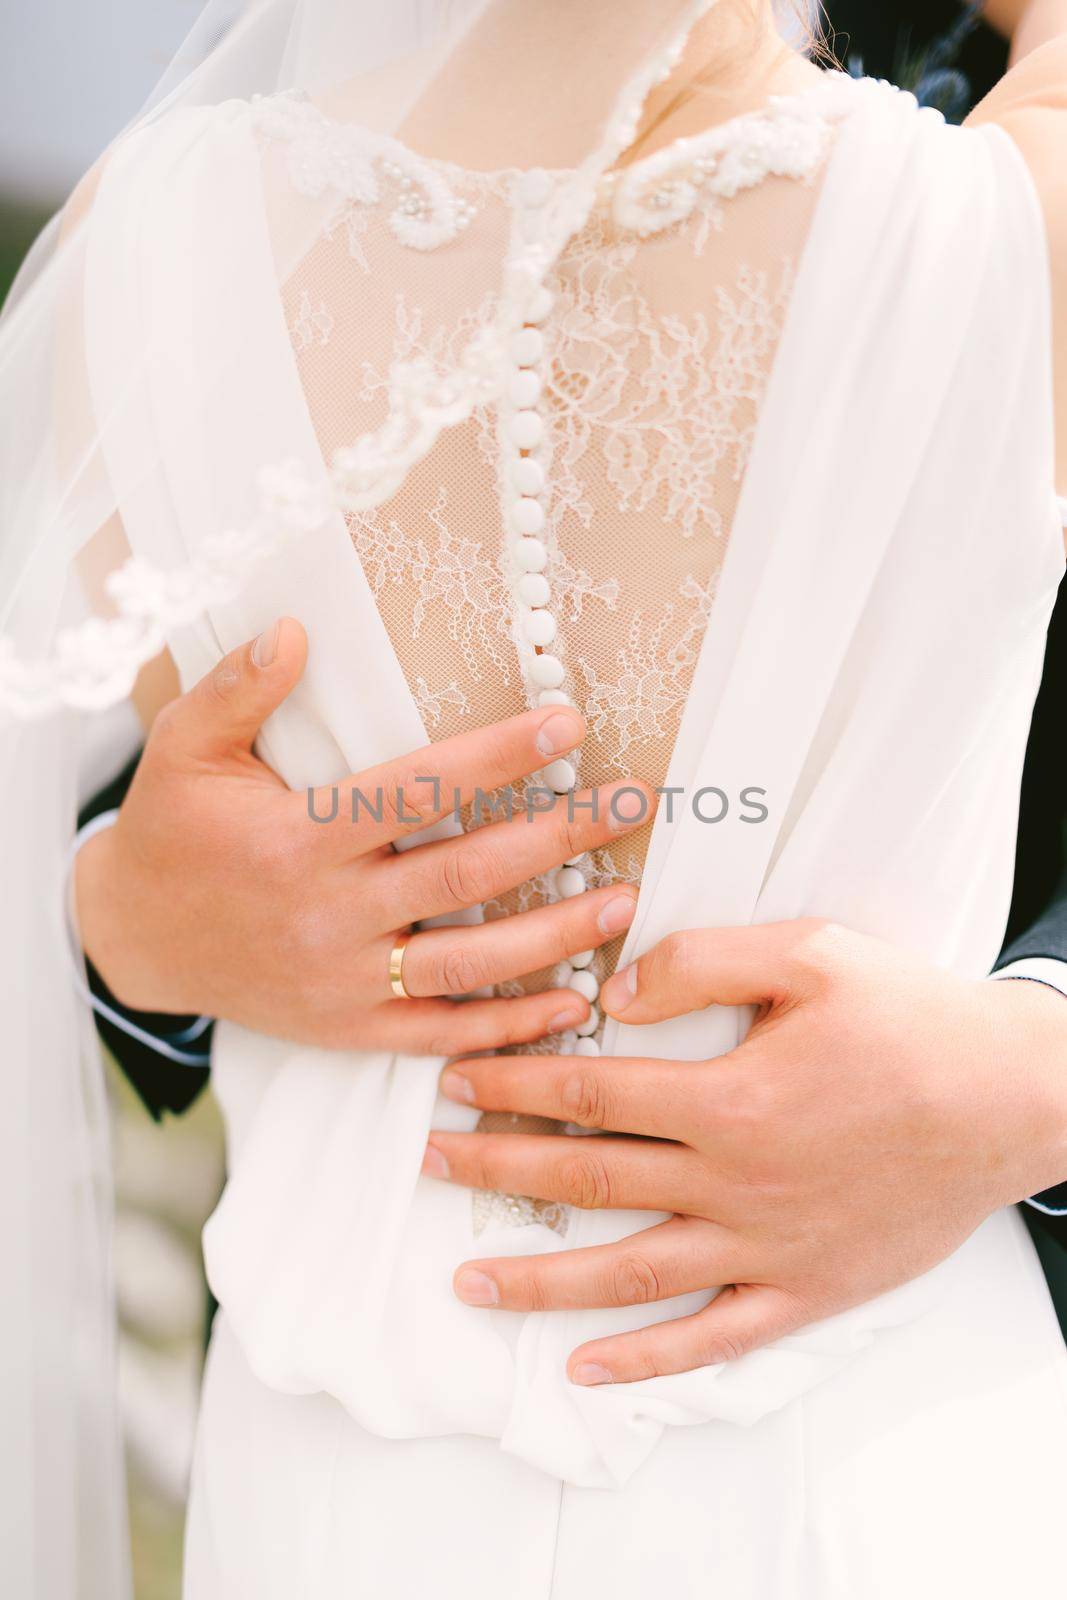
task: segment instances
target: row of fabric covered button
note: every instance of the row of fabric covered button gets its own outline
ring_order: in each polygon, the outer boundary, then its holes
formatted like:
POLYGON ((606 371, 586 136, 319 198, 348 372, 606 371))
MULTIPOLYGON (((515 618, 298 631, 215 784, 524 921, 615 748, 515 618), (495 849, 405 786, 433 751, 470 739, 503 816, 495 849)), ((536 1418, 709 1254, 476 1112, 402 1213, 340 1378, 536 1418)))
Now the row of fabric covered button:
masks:
MULTIPOLYGON (((506 390, 510 411, 505 434, 513 452, 508 475, 515 497, 506 509, 516 597, 521 609, 521 631, 530 651, 525 660, 526 676, 539 705, 571 704, 563 661, 551 649, 558 637, 558 620, 551 608, 547 547, 541 536, 547 523, 543 499, 546 483, 545 467, 535 455, 546 437, 541 409, 545 344, 542 327, 553 307, 552 293, 542 285, 533 292, 525 313, 524 325, 514 334, 510 349, 512 368, 506 390)), ((595 1004, 600 986, 591 968, 596 953, 589 949, 573 956, 557 974, 557 982, 578 992, 590 1002, 590 1016, 579 1026, 573 1048, 576 1054, 597 1055, 600 1049, 594 1037, 601 1020, 595 1004)), ((536 234, 538 214, 552 197, 553 181, 547 172, 532 170, 518 180, 515 197, 518 226, 529 236, 536 234)), ((554 891, 560 900, 586 892, 585 856, 568 859, 554 874, 554 891)), ((576 759, 560 759, 547 764, 541 775, 546 786, 562 799, 575 788, 578 778, 576 759)))

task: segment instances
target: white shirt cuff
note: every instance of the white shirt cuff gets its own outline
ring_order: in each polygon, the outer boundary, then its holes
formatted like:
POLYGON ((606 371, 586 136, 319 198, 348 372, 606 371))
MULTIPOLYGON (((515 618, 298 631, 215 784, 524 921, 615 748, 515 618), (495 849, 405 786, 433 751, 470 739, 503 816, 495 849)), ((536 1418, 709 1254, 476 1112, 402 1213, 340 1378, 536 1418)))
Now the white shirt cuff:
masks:
MULTIPOLYGON (((1056 990, 1067 998, 1067 963, 1048 957, 1032 957, 1018 960, 995 972, 991 976, 997 979, 1025 979, 1041 983, 1056 990)), ((1067 1216, 1067 1206, 1052 1205, 1038 1198, 1029 1198, 1023 1203, 1048 1216, 1059 1217, 1067 1216)), ((1045 1192, 1059 1197, 1058 1190, 1045 1192)))
POLYGON ((1067 997, 1067 963, 1051 957, 1031 957, 1021 959, 1013 962, 995 972, 991 976, 997 979, 1017 978, 1040 982, 1056 990, 1067 997))

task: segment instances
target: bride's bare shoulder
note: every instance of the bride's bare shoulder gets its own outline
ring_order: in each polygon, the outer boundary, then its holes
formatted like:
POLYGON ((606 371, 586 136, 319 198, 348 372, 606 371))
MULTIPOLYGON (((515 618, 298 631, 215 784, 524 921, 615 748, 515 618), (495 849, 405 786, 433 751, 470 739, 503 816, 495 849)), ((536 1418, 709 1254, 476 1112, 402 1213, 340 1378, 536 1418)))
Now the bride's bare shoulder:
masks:
POLYGON ((1067 183, 1067 167, 1063 160, 1067 123, 1067 11, 1065 7, 1064 31, 1024 55, 972 111, 966 122, 972 126, 994 122, 1004 127, 1016 140, 1038 176, 1056 176, 1061 183, 1067 183))
POLYGON ((1067 78, 1067 30, 1037 48, 1022 58, 975 108, 966 121, 970 127, 993 123, 1003 128, 1017 144, 1030 169, 1044 208, 1054 256, 1067 268, 1067 78))
POLYGON ((1048 240, 1053 297, 1058 451, 1058 488, 1067 493, 1067 32, 1063 32, 1026 54, 979 104, 968 118, 968 125, 998 124, 1012 137, 1030 169, 1044 212, 1048 240))

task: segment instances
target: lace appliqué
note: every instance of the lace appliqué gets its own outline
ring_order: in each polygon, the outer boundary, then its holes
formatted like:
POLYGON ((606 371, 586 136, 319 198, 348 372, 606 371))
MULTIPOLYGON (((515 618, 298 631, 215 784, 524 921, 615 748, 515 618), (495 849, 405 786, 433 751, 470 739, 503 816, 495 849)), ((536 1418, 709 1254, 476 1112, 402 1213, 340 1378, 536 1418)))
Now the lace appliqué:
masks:
POLYGON ((478 1236, 491 1226, 523 1227, 538 1224, 546 1226, 561 1237, 565 1237, 568 1229, 569 1215, 567 1208, 559 1203, 537 1200, 530 1197, 498 1193, 494 1191, 473 1191, 473 1205, 472 1226, 474 1237, 478 1236))
POLYGON ((107 577, 106 588, 117 615, 92 618, 57 634, 55 656, 41 661, 18 658, 12 640, 0 637, 0 708, 28 720, 62 707, 93 711, 109 708, 130 694, 139 669, 166 647, 168 634, 200 618, 210 608, 233 600, 256 569, 287 540, 323 531, 336 509, 328 480, 294 460, 261 470, 257 480, 258 512, 251 524, 207 535, 187 566, 166 570, 133 555, 107 577))
MULTIPOLYGON (((188 565, 167 573, 133 557, 112 579, 115 617, 91 619, 59 635, 52 658, 34 661, 18 657, 11 639, 0 639, 0 706, 29 717, 65 705, 90 709, 114 703, 127 693, 140 667, 161 649, 169 631, 233 595, 283 537, 323 526, 334 508, 362 511, 386 502, 443 431, 497 397, 506 329, 500 316, 494 326, 478 329, 448 375, 424 361, 397 362, 387 377, 388 415, 384 424, 335 453, 326 492, 318 474, 281 462, 263 470, 262 511, 248 527, 212 533, 188 565), (269 480, 285 482, 281 509, 269 480)), ((418 157, 395 139, 328 119, 302 95, 285 94, 252 101, 252 124, 265 141, 285 144, 288 176, 298 193, 327 202, 327 229, 344 232, 352 258, 370 270, 364 245, 371 208, 385 207, 391 236, 403 247, 421 251, 442 248, 469 226, 481 202, 508 191, 516 173, 476 174, 418 157)), ((857 84, 834 73, 815 92, 772 100, 768 106, 689 141, 681 141, 601 183, 616 224, 640 239, 698 216, 695 249, 720 222, 722 202, 772 173, 803 179, 817 171, 834 123, 856 106, 857 84)), ((617 428, 609 445, 615 485, 640 504, 648 440, 642 428, 617 428)), ((331 337, 331 314, 320 304, 298 314, 291 334, 300 349, 331 337)), ((672 483, 671 492, 691 528, 701 519, 701 499, 699 475, 672 483)), ((573 481, 558 486, 578 515, 591 515, 573 481)), ((604 403, 581 378, 587 409, 604 403)), ((665 323, 665 350, 673 336, 665 323)))
POLYGON ((437 728, 441 723, 447 707, 451 707, 456 714, 464 716, 471 710, 469 700, 454 679, 444 688, 432 691, 423 677, 418 677, 413 696, 424 725, 437 728))
MULTIPOLYGON (((605 246, 599 221, 577 241, 554 285, 560 312, 549 374, 549 429, 555 492, 550 511, 550 578, 566 630, 579 622, 590 603, 614 612, 621 598, 618 578, 592 576, 561 549, 567 513, 591 522, 582 462, 591 450, 601 459, 621 511, 642 511, 662 492, 666 518, 685 537, 721 533, 721 514, 714 502, 716 475, 724 471, 736 482, 743 476, 770 363, 791 289, 792 269, 785 264, 772 288, 766 274, 741 266, 733 292, 718 288, 714 317, 658 318, 628 271, 638 245, 605 246)), ((410 585, 417 596, 411 619, 415 639, 434 612, 445 611, 448 636, 459 645, 471 683, 480 682, 488 666, 507 684, 515 662, 510 640, 511 592, 499 558, 451 523, 444 489, 414 527, 374 510, 349 514, 349 532, 376 598, 387 584, 410 585)), ((691 577, 679 592, 678 603, 657 617, 631 616, 616 675, 609 678, 584 658, 577 659, 592 731, 611 750, 611 765, 628 775, 627 753, 675 730, 685 701, 686 681, 710 611, 712 589, 691 577)), ((444 378, 450 349, 424 338, 421 318, 399 298, 395 349, 402 363, 422 362, 444 378)), ((479 448, 491 460, 494 447, 488 408, 475 413, 479 448)), ((365 365, 360 398, 376 398, 388 379, 365 365)), ((440 704, 430 722, 439 726, 440 704)), ((566 655, 566 633, 557 646, 566 655)))
POLYGON ((314 199, 331 192, 337 199, 329 226, 349 225, 354 212, 384 203, 389 206, 389 227, 400 244, 415 250, 431 250, 453 241, 470 223, 476 211, 470 202, 453 191, 439 164, 420 158, 395 139, 358 126, 329 119, 299 92, 288 92, 252 102, 256 127, 264 137, 286 143, 289 178, 297 192, 314 199))
POLYGON ((804 181, 815 175, 825 157, 835 121, 855 103, 852 83, 831 78, 807 95, 773 97, 764 108, 689 139, 679 140, 625 170, 616 181, 613 208, 616 222, 646 238, 700 213, 704 220, 695 244, 701 254, 711 230, 721 225, 722 203, 773 175, 804 181))
POLYGON ((716 474, 725 469, 739 483, 746 465, 769 366, 792 287, 792 268, 786 263, 773 287, 766 272, 740 267, 733 293, 717 288, 715 320, 699 313, 689 319, 655 314, 628 271, 638 247, 631 240, 611 246, 595 221, 575 243, 567 259, 571 269, 555 283, 562 310, 548 379, 553 402, 550 426, 558 516, 568 509, 587 525, 593 515, 577 465, 596 439, 621 511, 643 512, 661 493, 665 495, 665 515, 689 538, 701 529, 720 536, 723 522, 714 502, 716 474))
MULTIPOLYGON (((393 137, 324 115, 301 91, 287 91, 251 101, 255 127, 264 139, 286 145, 289 178, 297 192, 314 199, 333 194, 337 204, 328 226, 349 225, 352 215, 383 204, 390 206, 389 226, 400 243, 412 249, 432 250, 452 242, 471 223, 479 208, 470 193, 501 198, 523 174, 516 168, 476 173, 445 161, 421 157, 393 137)), ((835 122, 855 106, 856 82, 833 73, 816 89, 797 95, 772 97, 765 106, 694 137, 680 139, 627 168, 606 174, 600 183, 611 195, 615 224, 646 238, 702 211, 709 227, 718 227, 722 203, 774 174, 804 181, 822 164, 835 122)), ((358 245, 351 253, 369 271, 358 245)), ((699 240, 703 250, 707 227, 699 240)))
POLYGON ((322 299, 315 305, 308 291, 303 290, 297 316, 290 329, 294 347, 299 355, 315 346, 326 346, 335 325, 334 318, 322 299))
POLYGON ((439 607, 445 611, 448 636, 459 646, 472 681, 479 682, 486 662, 492 663, 506 685, 514 666, 510 645, 510 594, 497 562, 489 560, 476 539, 454 532, 446 518, 447 492, 441 488, 436 503, 424 513, 431 530, 425 534, 404 529, 394 517, 386 521, 376 513, 353 514, 347 519, 355 547, 376 598, 386 583, 411 584, 417 596, 412 616, 413 638, 418 638, 428 614, 439 607))
POLYGON ((717 573, 704 585, 691 576, 680 586, 680 598, 687 602, 684 608, 667 607, 656 621, 647 625, 640 612, 633 613, 626 644, 617 651, 617 675, 605 678, 583 655, 577 659, 577 670, 584 683, 584 712, 592 736, 605 746, 608 762, 623 776, 634 775, 626 759, 632 749, 653 740, 674 739, 688 692, 689 679, 710 613, 717 581, 717 573))

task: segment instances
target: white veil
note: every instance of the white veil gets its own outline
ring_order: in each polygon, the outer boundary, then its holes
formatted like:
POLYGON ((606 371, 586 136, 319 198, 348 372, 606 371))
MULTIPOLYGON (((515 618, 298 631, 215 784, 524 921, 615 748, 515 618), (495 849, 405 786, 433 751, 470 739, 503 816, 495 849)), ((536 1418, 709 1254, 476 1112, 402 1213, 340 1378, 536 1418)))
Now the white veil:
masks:
MULTIPOLYGON (((572 0, 211 0, 144 110, 36 243, 0 318, 0 772, 4 874, 0 921, 0 998, 6 1044, 0 1148, 0 1261, 5 1307, 0 1329, 3 1392, 0 1431, 0 1554, 8 1593, 30 1600, 119 1600, 128 1587, 108 1265, 109 1177, 106 1106, 93 1027, 73 989, 63 883, 79 790, 110 751, 117 766, 131 725, 103 715, 125 702, 141 666, 240 586, 283 538, 311 541, 338 503, 366 507, 386 499, 443 429, 460 421, 499 384, 507 343, 559 249, 586 218, 598 177, 632 141, 649 91, 668 77, 691 31, 715 0, 591 0, 579 23, 606 29, 599 71, 580 107, 568 109, 576 157, 539 243, 513 238, 499 260, 499 319, 470 342, 447 380, 399 368, 391 374, 388 419, 375 433, 349 442, 332 463, 328 494, 295 463, 256 451, 255 418, 236 423, 254 467, 242 506, 228 508, 190 553, 159 528, 150 553, 127 544, 124 509, 183 452, 158 413, 160 351, 139 336, 143 306, 173 282, 204 284, 201 299, 183 290, 182 356, 166 379, 208 392, 247 346, 239 261, 221 250, 206 271, 196 249, 210 249, 212 217, 200 183, 255 96, 342 94, 348 115, 372 132, 383 160, 412 109, 458 74, 457 117, 483 123, 487 149, 504 121, 529 110, 526 165, 538 164, 538 123, 554 116, 551 78, 539 96, 527 70, 509 95, 508 66, 553 59, 545 44, 572 0), (503 24, 511 43, 483 108, 461 71, 470 29, 503 24)), ((325 185, 271 221, 279 281, 323 224, 331 204, 325 185)), ((453 227, 429 193, 421 225, 453 227)), ((416 227, 398 210, 396 227, 416 227)), ((380 181, 373 161, 363 179, 380 181)))

